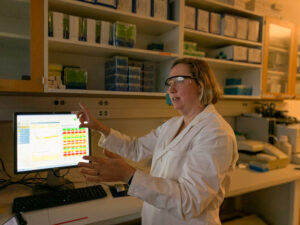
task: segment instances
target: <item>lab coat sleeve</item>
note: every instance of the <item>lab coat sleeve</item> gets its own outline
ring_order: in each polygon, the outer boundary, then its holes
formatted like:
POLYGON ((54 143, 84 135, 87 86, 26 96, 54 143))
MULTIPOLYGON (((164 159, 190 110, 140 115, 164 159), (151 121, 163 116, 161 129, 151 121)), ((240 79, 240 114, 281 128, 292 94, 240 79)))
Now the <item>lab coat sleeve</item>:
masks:
POLYGON ((135 161, 139 161, 152 156, 159 134, 161 127, 156 128, 158 129, 152 131, 148 134, 142 137, 138 138, 132 138, 113 129, 111 129, 110 134, 105 138, 102 136, 99 141, 98 145, 122 156, 128 159, 135 161))
POLYGON ((219 208, 225 196, 225 191, 221 184, 226 179, 234 161, 233 156, 236 146, 234 137, 223 131, 217 131, 215 132, 206 132, 199 137, 192 143, 187 156, 186 162, 182 168, 178 168, 179 178, 175 180, 153 177, 138 170, 136 171, 129 189, 128 194, 135 196, 158 208, 166 211, 176 217, 185 220, 200 216, 203 211, 211 204, 217 204, 211 208, 219 208), (222 194, 216 194, 220 192, 222 194))

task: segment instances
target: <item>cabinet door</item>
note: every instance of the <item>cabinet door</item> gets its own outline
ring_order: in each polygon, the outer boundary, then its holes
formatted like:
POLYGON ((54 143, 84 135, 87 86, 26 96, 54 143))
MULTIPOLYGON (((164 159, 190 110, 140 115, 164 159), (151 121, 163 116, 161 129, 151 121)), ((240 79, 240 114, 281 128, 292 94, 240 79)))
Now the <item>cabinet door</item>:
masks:
POLYGON ((43 47, 43 0, 1 0, 0 3, 0 79, 0 91, 7 92, 42 92, 43 90, 42 80, 43 74, 43 56, 44 52, 43 47))
POLYGON ((263 92, 263 96, 275 97, 282 98, 282 97, 287 98, 292 97, 293 93, 293 89, 292 85, 293 81, 292 77, 293 75, 293 69, 294 62, 293 51, 295 43, 294 38, 295 29, 294 24, 276 19, 268 17, 266 19, 265 34, 264 59, 262 88, 263 92))
POLYGON ((299 25, 296 29, 295 38, 295 43, 296 41, 295 47, 296 63, 295 61, 294 76, 295 74, 294 79, 294 92, 296 96, 296 98, 300 99, 300 27, 299 25))

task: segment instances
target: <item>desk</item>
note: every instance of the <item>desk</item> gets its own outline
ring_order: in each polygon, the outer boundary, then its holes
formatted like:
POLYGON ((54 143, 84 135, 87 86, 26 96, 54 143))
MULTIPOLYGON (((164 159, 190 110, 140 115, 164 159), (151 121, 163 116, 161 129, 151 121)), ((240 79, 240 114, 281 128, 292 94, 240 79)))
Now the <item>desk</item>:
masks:
MULTIPOLYGON (((242 206, 245 211, 256 213, 270 223, 276 225, 298 225, 300 190, 300 171, 294 169, 299 166, 295 165, 289 165, 285 168, 279 169, 263 173, 260 173, 246 169, 236 169, 233 174, 230 191, 226 196, 227 198, 232 197, 242 196, 242 206)), ((103 186, 107 193, 108 197, 101 199, 85 202, 30 212, 25 213, 24 215, 30 225, 46 225, 61 224, 64 222, 69 222, 64 224, 76 225, 87 224, 93 225, 100 224, 114 224, 139 218, 142 205, 142 202, 134 197, 113 198, 110 193, 107 187, 103 186)), ((5 189, 0 192, 0 203, 8 205, 5 213, 0 215, 0 224, 11 216, 11 206, 13 198, 29 192, 30 190, 24 187, 15 185, 5 189)))

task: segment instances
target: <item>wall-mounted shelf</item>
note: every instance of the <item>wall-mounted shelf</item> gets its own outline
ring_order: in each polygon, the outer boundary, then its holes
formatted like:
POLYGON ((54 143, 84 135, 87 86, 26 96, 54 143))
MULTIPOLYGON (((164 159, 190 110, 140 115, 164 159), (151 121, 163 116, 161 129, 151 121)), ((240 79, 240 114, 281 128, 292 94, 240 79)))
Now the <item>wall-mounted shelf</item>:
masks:
POLYGON ((157 62, 178 57, 178 55, 173 53, 162 52, 147 50, 132 48, 121 47, 94 43, 90 43, 77 41, 64 40, 62 39, 58 40, 53 38, 48 38, 48 43, 49 51, 54 52, 59 52, 75 54, 94 56, 105 57, 110 57, 116 55, 125 55, 129 57, 157 62))
POLYGON ((184 32, 186 41, 192 41, 202 43, 200 42, 205 43, 206 48, 207 47, 212 47, 228 45, 239 45, 246 46, 251 47, 249 46, 256 47, 261 47, 263 43, 245 40, 229 37, 224 36, 210 33, 194 30, 185 28, 184 32))
POLYGON ((48 89, 47 92, 50 93, 72 94, 76 94, 95 95, 101 95, 120 96, 136 96, 155 97, 165 97, 166 93, 152 92, 129 92, 115 91, 97 90, 89 90, 71 89, 48 89))
POLYGON ((269 50, 272 51, 274 51, 288 54, 290 52, 286 49, 281 47, 273 46, 269 46, 269 50))
POLYGON ((6 45, 7 46, 12 46, 16 48, 29 48, 30 46, 30 37, 26 35, 17 34, 13 33, 0 32, 0 43, 2 43, 6 45))
POLYGON ((256 69, 260 69, 261 67, 261 65, 259 64, 255 64, 243 62, 239 62, 226 60, 210 58, 205 57, 201 59, 205 60, 210 66, 211 66, 214 68, 221 68, 235 70, 241 70, 256 69))

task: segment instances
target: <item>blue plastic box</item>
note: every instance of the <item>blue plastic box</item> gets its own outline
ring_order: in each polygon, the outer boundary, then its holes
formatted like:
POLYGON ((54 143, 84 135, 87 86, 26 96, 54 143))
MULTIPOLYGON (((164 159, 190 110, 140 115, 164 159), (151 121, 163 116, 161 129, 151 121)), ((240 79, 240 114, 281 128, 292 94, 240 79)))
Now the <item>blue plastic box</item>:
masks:
POLYGON ((111 75, 105 76, 105 83, 110 84, 125 83, 127 83, 128 79, 128 75, 120 74, 113 74, 111 75))
POLYGON ((105 68, 105 73, 106 77, 107 75, 120 74, 127 75, 128 73, 128 67, 126 66, 112 66, 114 67, 105 68))
POLYGON ((252 89, 251 87, 247 87, 243 85, 230 85, 232 86, 228 86, 224 87, 224 94, 229 95, 252 95, 252 89))
POLYGON ((128 66, 128 57, 122 56, 115 56, 109 59, 105 62, 105 67, 107 68, 115 66, 128 66))
POLYGON ((242 83, 242 79, 240 78, 226 78, 225 84, 227 85, 225 86, 230 85, 241 85, 242 83))
POLYGON ((128 83, 117 83, 115 84, 105 84, 105 88, 106 90, 119 91, 128 91, 128 83))
POLYGON ((129 84, 128 89, 128 91, 137 92, 141 91, 140 90, 140 84, 129 84))

